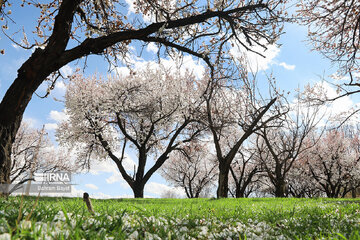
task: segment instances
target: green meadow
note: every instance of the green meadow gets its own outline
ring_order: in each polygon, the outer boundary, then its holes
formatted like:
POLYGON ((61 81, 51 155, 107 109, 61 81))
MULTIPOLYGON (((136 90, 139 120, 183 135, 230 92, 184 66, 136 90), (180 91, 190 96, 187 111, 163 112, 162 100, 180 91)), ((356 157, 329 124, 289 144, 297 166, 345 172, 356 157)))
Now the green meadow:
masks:
POLYGON ((100 200, 92 199, 95 215, 89 213, 82 199, 78 198, 59 198, 11 197, 7 200, 0 198, 0 239, 144 239, 360 239, 360 200, 348 199, 302 199, 290 198, 286 199, 264 198, 234 199, 114 199, 100 200))

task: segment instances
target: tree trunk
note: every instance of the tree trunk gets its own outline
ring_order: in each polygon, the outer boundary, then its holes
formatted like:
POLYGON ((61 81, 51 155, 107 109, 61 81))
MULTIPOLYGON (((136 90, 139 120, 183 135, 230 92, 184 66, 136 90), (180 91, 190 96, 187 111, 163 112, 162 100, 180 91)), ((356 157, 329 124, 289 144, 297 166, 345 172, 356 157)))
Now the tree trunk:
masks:
POLYGON ((132 188, 134 195, 135 198, 143 198, 144 196, 144 186, 145 186, 144 184, 135 182, 133 186, 132 187, 132 188))
POLYGON ((5 124, 0 124, 0 185, 0 196, 5 196, 6 198, 9 194, 9 190, 10 190, 8 186, 11 182, 10 176, 11 168, 11 155, 12 143, 13 143, 16 132, 20 124, 21 120, 21 118, 20 118, 12 123, 11 123, 6 126, 5 124))
POLYGON ((227 198, 228 196, 228 178, 230 170, 230 165, 224 164, 225 163, 220 163, 219 166, 219 174, 218 185, 217 194, 217 198, 227 198))
POLYGON ((286 197, 287 187, 286 182, 282 180, 277 183, 279 184, 276 184, 275 189, 275 197, 286 197))
POLYGON ((10 183, 11 148, 22 119, 26 107, 31 99, 34 92, 43 81, 51 72, 41 67, 47 59, 42 49, 37 49, 32 55, 21 67, 18 71, 18 75, 17 77, 6 93, 0 104, 0 183, 10 183))
POLYGON ((236 198, 244 198, 245 196, 245 189, 247 188, 243 187, 243 189, 240 184, 237 184, 236 187, 236 198))
POLYGON ((245 196, 244 192, 243 192, 239 190, 240 191, 236 191, 236 198, 244 198, 244 194, 245 196))
POLYGON ((352 198, 356 198, 356 194, 357 196, 356 191, 356 190, 354 187, 351 191, 352 198))
POLYGON ((0 104, 0 183, 5 184, 10 183, 11 149, 17 132, 21 122, 26 107, 31 99, 32 95, 37 88, 51 72, 44 70, 41 66, 46 59, 43 50, 37 48, 32 55, 21 67, 18 71, 18 75, 17 77, 4 96, 0 104))

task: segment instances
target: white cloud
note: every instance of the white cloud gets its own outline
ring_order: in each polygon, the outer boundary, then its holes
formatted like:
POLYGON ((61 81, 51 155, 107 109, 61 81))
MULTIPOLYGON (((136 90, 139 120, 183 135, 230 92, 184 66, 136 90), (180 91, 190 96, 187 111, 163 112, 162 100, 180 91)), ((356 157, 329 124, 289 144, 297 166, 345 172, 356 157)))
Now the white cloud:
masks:
POLYGON ((123 178, 119 172, 115 172, 117 173, 114 173, 109 177, 106 179, 104 180, 109 184, 111 184, 116 183, 121 186, 122 189, 130 189, 130 186, 128 184, 123 178))
POLYGON ((109 177, 104 180, 109 184, 118 183, 119 183, 121 187, 126 188, 130 188, 130 187, 127 183, 123 178, 119 171, 117 170, 116 172, 112 172, 114 173, 109 177))
MULTIPOLYGON (((354 103, 349 96, 345 96, 333 101, 330 105, 330 109, 332 114, 334 115, 338 115, 347 111, 351 110, 354 106, 355 105, 354 103)), ((326 82, 321 82, 322 86, 326 92, 328 98, 334 98, 340 95, 336 92, 336 89, 326 82)))
POLYGON ((158 197, 162 196, 162 194, 168 191, 172 191, 173 192, 178 196, 184 197, 184 190, 181 188, 176 188, 168 186, 167 185, 155 182, 148 182, 145 186, 144 191, 148 193, 156 195, 158 197))
POLYGON ((122 174, 115 174, 114 172, 114 174, 110 176, 110 177, 106 179, 106 182, 109 184, 113 184, 113 183, 122 181, 123 179, 121 175, 122 174))
MULTIPOLYGON (((268 69, 270 65, 275 63, 274 59, 277 57, 280 52, 280 48, 276 45, 275 44, 269 45, 267 45, 267 50, 262 47, 258 45, 248 46, 253 52, 246 50, 246 48, 238 44, 235 44, 230 50, 230 54, 234 57, 238 59, 242 59, 245 58, 248 62, 248 70, 254 72, 260 71, 268 69)), ((265 43, 259 42, 263 45, 265 43)))
POLYGON ((48 119, 49 119, 56 122, 57 123, 47 123, 44 125, 46 130, 50 131, 55 130, 59 127, 58 126, 59 123, 68 119, 68 117, 64 111, 60 112, 55 110, 51 110, 49 114, 48 119))
POLYGON ((158 48, 155 43, 151 42, 147 45, 146 51, 147 50, 148 52, 157 53, 158 52, 158 48))
POLYGON ((60 69, 61 74, 66 78, 70 76, 71 74, 72 76, 73 70, 69 65, 66 65, 64 66, 60 69))
POLYGON ((278 65, 283 67, 287 70, 294 70, 296 66, 294 65, 290 65, 284 62, 279 63, 278 65))
MULTIPOLYGON (((354 102, 349 96, 345 96, 337 99, 333 101, 327 101, 325 105, 320 108, 316 108, 310 109, 312 112, 316 111, 316 113, 319 118, 322 117, 322 120, 320 121, 318 126, 325 126, 330 119, 330 124, 339 122, 339 123, 343 121, 349 117, 351 113, 353 113, 355 109, 359 108, 359 104, 354 103, 354 102)), ((314 84, 310 86, 312 87, 307 87, 305 93, 310 94, 309 98, 320 99, 334 99, 340 95, 336 90, 335 86, 332 85, 327 82, 317 82, 314 84)), ((358 116, 359 115, 355 114, 348 120, 347 124, 352 124, 352 122, 357 120, 358 116)), ((305 108, 302 112, 306 112, 305 108)), ((296 103, 296 101, 293 102, 296 103)))
POLYGON ((45 130, 51 131, 52 130, 56 130, 58 126, 58 124, 56 123, 48 123, 46 124, 45 125, 45 130))
POLYGON ((37 128, 39 125, 39 121, 37 119, 25 116, 22 121, 27 123, 29 126, 29 127, 33 128, 37 128))
POLYGON ((90 189, 96 190, 99 188, 95 185, 90 183, 89 184, 85 184, 85 188, 86 187, 90 189))
POLYGON ((128 15, 130 13, 135 13, 136 9, 135 11, 135 5, 133 0, 125 0, 129 7, 128 11, 128 15))
POLYGON ((60 91, 62 93, 64 93, 66 89, 66 85, 65 85, 64 81, 60 80, 59 82, 59 79, 56 83, 55 88, 56 89, 60 91))
MULTIPOLYGON (((98 173, 103 172, 119 174, 119 171, 117 166, 112 160, 108 159, 107 159, 103 161, 93 161, 89 172, 95 175, 100 174, 98 173)), ((125 155, 123 161, 123 165, 125 169, 126 170, 130 172, 133 171, 135 165, 136 168, 137 164, 136 163, 129 154, 125 153, 125 155)), ((114 153, 116 156, 120 156, 120 154, 116 152, 114 153)))
MULTIPOLYGON (((90 168, 89 173, 95 175, 97 175, 101 173, 111 173, 113 174, 109 177, 105 179, 105 180, 107 184, 112 184, 116 183, 122 187, 123 189, 127 189, 131 187, 128 184, 123 178, 119 171, 117 166, 112 160, 108 159, 107 160, 101 161, 96 161, 94 160, 90 168)), ((125 157, 123 160, 123 165, 128 174, 132 174, 134 169, 137 165, 127 153, 125 153, 125 157)), ((115 155, 117 155, 116 152, 115 155)))
POLYGON ((237 59, 243 59, 247 61, 247 65, 248 71, 253 72, 263 71, 268 70, 270 66, 275 64, 284 68, 287 70, 294 70, 296 66, 288 64, 284 62, 279 63, 275 60, 278 56, 280 52, 280 48, 275 44, 267 44, 263 41, 260 41, 261 44, 266 45, 266 50, 262 46, 256 45, 251 46, 245 43, 252 51, 247 50, 244 46, 238 44, 234 44, 234 46, 230 50, 230 54, 237 59))
POLYGON ((201 61, 195 61, 192 56, 185 56, 182 64, 181 69, 187 70, 193 72, 197 78, 202 78, 204 73, 205 73, 205 67, 199 62, 201 61))
POLYGON ((62 111, 62 112, 57 111, 53 110, 51 112, 50 110, 49 118, 52 120, 56 121, 58 123, 64 121, 68 119, 68 117, 65 112, 62 111))
POLYGON ((91 165, 89 172, 90 173, 94 175, 97 175, 101 173, 101 172, 108 173, 114 173, 118 172, 116 164, 112 161, 107 159, 107 160, 102 161, 98 161, 94 160, 91 165))

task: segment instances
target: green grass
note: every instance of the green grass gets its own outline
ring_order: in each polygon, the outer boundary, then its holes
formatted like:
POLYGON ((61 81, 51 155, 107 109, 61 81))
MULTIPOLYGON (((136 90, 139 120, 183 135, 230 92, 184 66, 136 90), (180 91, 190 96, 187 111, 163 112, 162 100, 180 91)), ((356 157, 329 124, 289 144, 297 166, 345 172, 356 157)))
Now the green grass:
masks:
POLYGON ((32 197, 21 199, 21 197, 12 197, 7 201, 0 199, 0 239, 18 238, 31 239, 158 239, 360 239, 360 200, 342 199, 276 199, 272 198, 250 199, 129 199, 92 200, 96 214, 93 216, 87 212, 84 202, 78 198, 40 198, 35 207, 36 198, 32 197))

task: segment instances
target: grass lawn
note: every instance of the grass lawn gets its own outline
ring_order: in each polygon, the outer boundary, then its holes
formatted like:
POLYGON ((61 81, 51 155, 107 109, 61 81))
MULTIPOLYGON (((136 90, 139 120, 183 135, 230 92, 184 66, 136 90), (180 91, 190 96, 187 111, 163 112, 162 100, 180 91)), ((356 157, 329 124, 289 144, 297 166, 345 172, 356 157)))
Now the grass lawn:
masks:
POLYGON ((270 198, 236 199, 129 199, 91 200, 96 213, 93 217, 87 210, 84 202, 79 198, 40 198, 36 204, 36 198, 32 197, 21 199, 21 197, 12 197, 6 201, 0 198, 0 239, 15 239, 19 238, 30 239, 154 239, 360 239, 360 200, 344 199, 278 199, 270 198))

